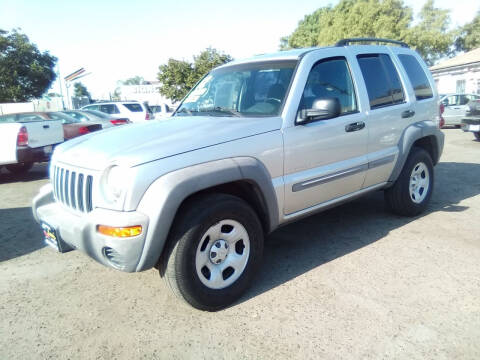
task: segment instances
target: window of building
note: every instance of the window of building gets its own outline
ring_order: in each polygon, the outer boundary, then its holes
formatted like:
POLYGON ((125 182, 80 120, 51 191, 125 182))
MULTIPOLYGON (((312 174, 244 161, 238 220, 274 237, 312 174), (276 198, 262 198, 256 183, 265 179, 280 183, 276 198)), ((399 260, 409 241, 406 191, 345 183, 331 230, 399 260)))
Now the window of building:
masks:
POLYGON ((464 80, 457 80, 456 83, 456 92, 461 94, 465 93, 465 89, 466 81, 464 80))

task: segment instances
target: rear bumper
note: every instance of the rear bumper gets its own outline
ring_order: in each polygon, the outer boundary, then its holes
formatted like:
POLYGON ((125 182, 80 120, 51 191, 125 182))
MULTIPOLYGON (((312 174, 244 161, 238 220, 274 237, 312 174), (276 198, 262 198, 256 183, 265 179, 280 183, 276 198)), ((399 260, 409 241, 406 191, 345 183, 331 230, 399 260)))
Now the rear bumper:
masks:
POLYGON ((466 118, 462 120, 462 122, 461 127, 463 131, 474 132, 480 132, 480 118, 466 118))
POLYGON ((113 268, 127 272, 135 272, 143 251, 149 220, 147 216, 138 212, 124 212, 102 209, 95 209, 87 214, 78 215, 54 200, 51 184, 47 184, 41 189, 39 194, 34 198, 32 208, 34 217, 38 223, 44 222, 54 228, 62 240, 74 248, 82 251, 100 263, 113 268), (126 238, 117 238, 104 235, 97 232, 97 225, 120 227, 142 225, 142 233, 138 236, 126 238))
POLYGON ((36 148, 26 147, 21 147, 17 148, 17 160, 19 163, 28 162, 40 162, 49 161, 53 152, 53 150, 57 144, 56 144, 36 148))

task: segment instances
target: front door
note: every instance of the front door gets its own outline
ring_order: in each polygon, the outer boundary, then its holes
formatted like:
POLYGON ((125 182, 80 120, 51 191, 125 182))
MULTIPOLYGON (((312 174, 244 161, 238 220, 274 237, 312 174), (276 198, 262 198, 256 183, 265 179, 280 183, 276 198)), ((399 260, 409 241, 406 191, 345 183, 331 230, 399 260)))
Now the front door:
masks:
POLYGON ((361 189, 365 177, 366 163, 367 132, 364 114, 360 112, 354 84, 346 55, 325 58, 313 59, 309 75, 305 85, 297 113, 297 117, 301 115, 301 110, 312 108, 313 102, 318 99, 337 98, 341 106, 341 112, 339 116, 330 119, 313 121, 304 125, 295 125, 284 129, 285 163, 284 167, 285 197, 284 214, 288 215, 356 191, 361 189))

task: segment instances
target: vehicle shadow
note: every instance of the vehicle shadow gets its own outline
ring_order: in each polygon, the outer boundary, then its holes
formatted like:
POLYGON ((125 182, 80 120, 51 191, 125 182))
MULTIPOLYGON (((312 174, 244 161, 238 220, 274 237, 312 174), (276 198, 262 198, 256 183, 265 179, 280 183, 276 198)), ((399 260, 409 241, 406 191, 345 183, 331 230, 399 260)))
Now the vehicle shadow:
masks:
POLYGON ((39 226, 35 221, 30 207, 21 207, 23 208, 0 209, 0 262, 8 260, 31 253, 44 247, 45 245, 43 241, 42 232, 39 226))
POLYGON ((415 219, 396 216, 388 212, 385 208, 382 191, 375 192, 359 199, 324 212, 319 213, 276 230, 265 239, 264 259, 262 267, 250 290, 239 301, 240 303, 268 291, 293 279, 317 267, 369 245, 385 237, 392 231, 403 226, 416 219, 434 212, 442 211, 447 212, 460 212, 466 210, 465 206, 458 204, 463 200, 480 194, 480 164, 444 162, 437 165, 435 173, 435 189, 427 211, 415 219))
POLYGON ((35 181, 49 178, 48 177, 48 163, 40 163, 34 165, 27 173, 21 174, 13 174, 9 172, 4 168, 0 168, 0 184, 5 184, 10 183, 35 181))

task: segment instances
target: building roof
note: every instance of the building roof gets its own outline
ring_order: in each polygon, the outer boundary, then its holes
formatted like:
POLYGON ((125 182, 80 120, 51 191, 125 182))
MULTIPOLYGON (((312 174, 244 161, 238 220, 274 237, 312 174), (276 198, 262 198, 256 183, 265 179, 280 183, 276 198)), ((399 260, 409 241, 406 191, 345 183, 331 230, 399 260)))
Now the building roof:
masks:
POLYGON ((454 67, 466 65, 474 63, 480 63, 480 48, 475 49, 444 61, 430 68, 431 71, 444 69, 454 67))

